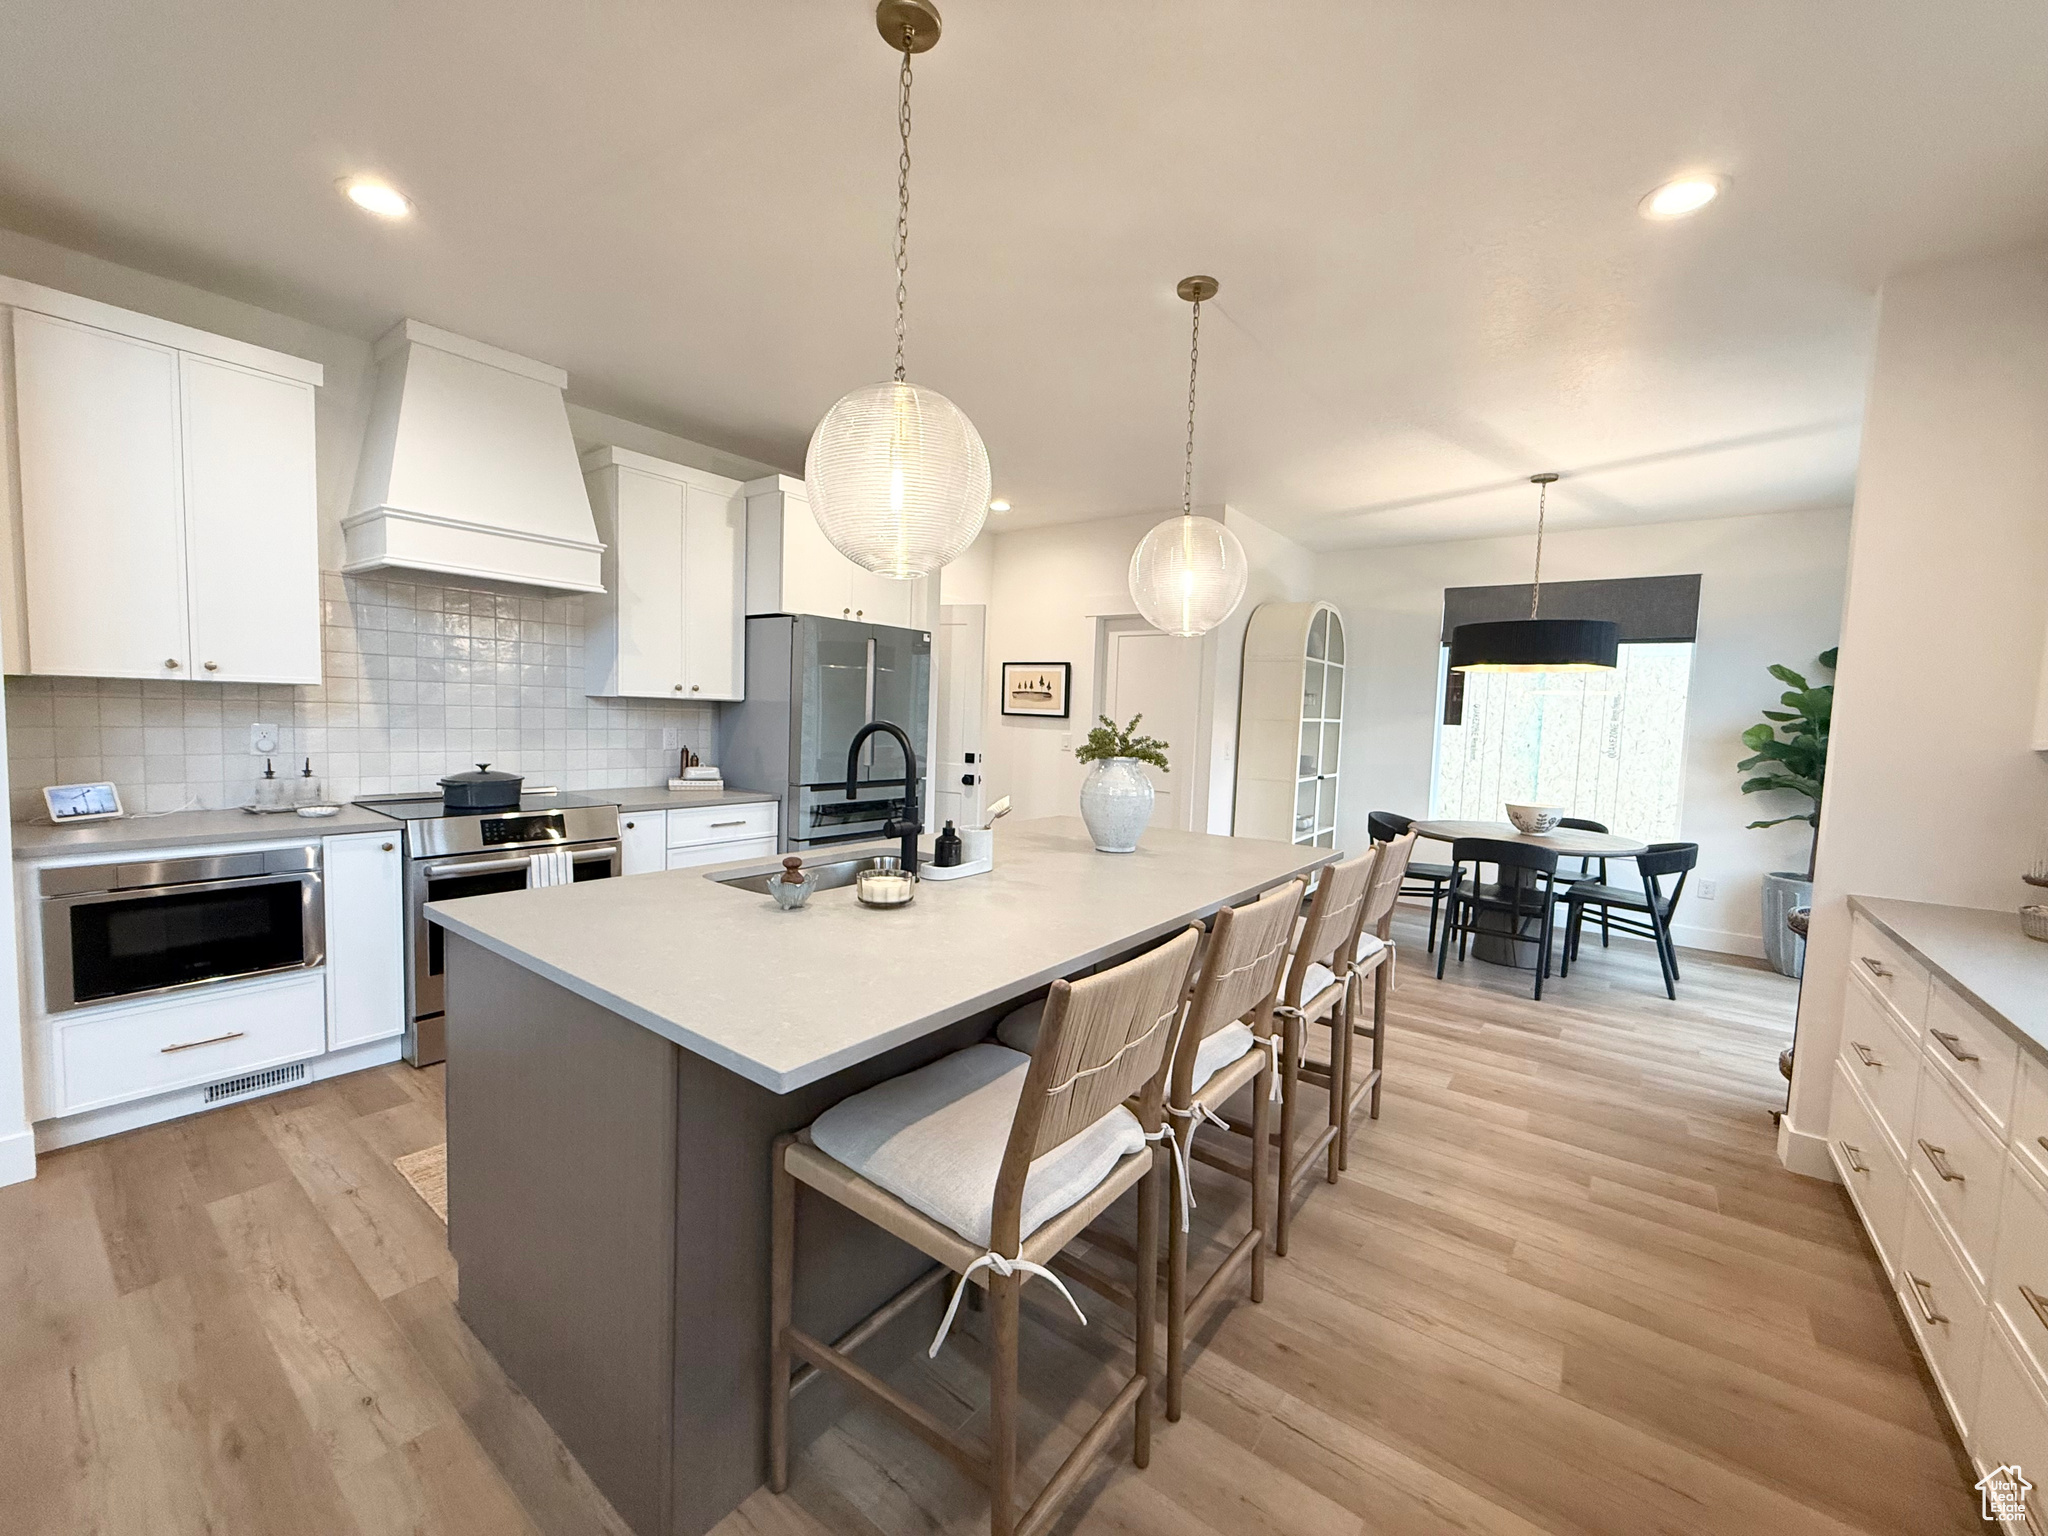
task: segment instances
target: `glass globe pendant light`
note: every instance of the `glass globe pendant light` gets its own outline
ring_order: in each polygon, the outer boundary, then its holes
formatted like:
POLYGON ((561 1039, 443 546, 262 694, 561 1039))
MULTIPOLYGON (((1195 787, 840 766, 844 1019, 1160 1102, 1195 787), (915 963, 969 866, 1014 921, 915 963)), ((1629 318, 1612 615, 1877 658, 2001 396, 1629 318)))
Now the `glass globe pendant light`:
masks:
POLYGON ((1531 482, 1539 485, 1539 508, 1530 618, 1456 625, 1451 634, 1448 668, 1462 672, 1589 672, 1615 669, 1618 659, 1618 624, 1608 620, 1540 618, 1540 572, 1548 485, 1560 479, 1554 471, 1531 476, 1531 482))
POLYGON ((1192 515, 1192 478, 1201 303, 1217 294, 1219 284, 1212 276, 1185 277, 1177 287, 1178 296, 1192 305, 1190 373, 1182 516, 1163 522, 1149 531, 1133 553, 1129 570, 1129 589, 1139 613, 1156 628, 1179 637, 1201 636, 1225 620, 1241 601, 1248 581, 1248 561, 1238 537, 1220 521, 1192 515))
POLYGON ((852 390, 836 402, 816 426, 808 447, 805 474, 811 513, 830 544, 859 566, 883 577, 913 579, 930 575, 963 553, 979 535, 986 520, 991 483, 988 456, 980 435, 965 414, 940 392, 907 383, 905 365, 912 55, 929 50, 939 39, 941 18, 929 0, 883 0, 876 10, 878 31, 903 56, 899 82, 899 213, 896 235, 896 356, 893 380, 852 390))

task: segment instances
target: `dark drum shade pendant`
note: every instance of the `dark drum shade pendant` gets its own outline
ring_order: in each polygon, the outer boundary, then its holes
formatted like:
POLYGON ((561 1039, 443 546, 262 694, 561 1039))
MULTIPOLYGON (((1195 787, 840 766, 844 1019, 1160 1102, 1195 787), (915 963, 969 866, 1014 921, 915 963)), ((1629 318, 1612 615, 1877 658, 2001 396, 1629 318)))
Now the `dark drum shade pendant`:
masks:
POLYGON ((1530 477, 1539 487, 1539 514, 1530 618, 1462 624, 1451 631, 1449 669, 1464 672, 1551 672, 1614 669, 1618 659, 1619 629, 1614 621, 1591 619, 1544 619, 1540 617, 1541 560, 1548 485, 1560 478, 1553 471, 1530 477))

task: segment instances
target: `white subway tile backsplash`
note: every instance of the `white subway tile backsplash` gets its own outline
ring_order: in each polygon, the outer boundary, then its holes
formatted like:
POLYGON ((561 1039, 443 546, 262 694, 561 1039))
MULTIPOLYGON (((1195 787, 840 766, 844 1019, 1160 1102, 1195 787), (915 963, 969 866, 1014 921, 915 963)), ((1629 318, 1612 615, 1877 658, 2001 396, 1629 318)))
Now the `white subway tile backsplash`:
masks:
POLYGON ((308 756, 330 800, 372 793, 432 791, 438 778, 485 760, 563 789, 603 789, 662 782, 675 768, 675 752, 661 747, 663 728, 681 728, 683 740, 709 757, 717 724, 712 706, 585 697, 583 606, 580 596, 547 597, 452 585, 323 574, 323 685, 311 687, 9 676, 4 687, 14 816, 42 815, 41 787, 51 783, 113 779, 131 812, 246 804, 264 762, 246 751, 251 724, 278 726, 277 773, 294 779, 308 756))

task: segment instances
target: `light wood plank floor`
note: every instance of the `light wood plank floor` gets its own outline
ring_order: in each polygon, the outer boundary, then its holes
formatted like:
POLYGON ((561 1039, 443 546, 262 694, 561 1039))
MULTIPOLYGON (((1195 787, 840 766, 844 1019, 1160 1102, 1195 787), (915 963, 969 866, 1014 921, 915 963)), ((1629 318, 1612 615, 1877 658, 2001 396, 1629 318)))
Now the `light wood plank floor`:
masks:
MULTIPOLYGON (((1188 1416, 1158 1434, 1151 1470, 1105 1463, 1061 1528, 1100 1533, 1489 1533, 1928 1533, 1982 1531, 1964 1466, 1841 1192, 1778 1167, 1767 1111, 1783 1097, 1774 1057, 1789 1034, 1793 985, 1769 973, 1689 954, 1678 1004, 1663 999, 1648 946, 1624 940, 1532 1004, 1523 976, 1471 962, 1437 985, 1405 916, 1383 1118, 1362 1126, 1340 1185, 1314 1185, 1262 1307, 1235 1306, 1209 1328, 1191 1373, 1188 1416)), ((442 1138, 441 1073, 390 1067, 44 1158, 37 1181, 0 1191, 0 1529, 9 1533, 618 1536, 618 1519, 458 1320, 443 1229, 390 1162, 442 1138)), ((986 1507, 948 1464, 874 1414, 853 1410, 800 1455, 788 1496, 755 1495, 717 1536, 974 1532, 986 1507)), ((1107 1394, 1128 1323, 1084 1291, 1087 1329, 1033 1297, 1025 1337, 1027 1487, 1049 1470, 1107 1394)), ((939 1361, 902 1367, 895 1383, 951 1422, 972 1421, 984 1396, 979 1318, 970 1313, 939 1361)), ((1236 1228, 1239 1188, 1198 1166, 1198 1237, 1236 1228)))

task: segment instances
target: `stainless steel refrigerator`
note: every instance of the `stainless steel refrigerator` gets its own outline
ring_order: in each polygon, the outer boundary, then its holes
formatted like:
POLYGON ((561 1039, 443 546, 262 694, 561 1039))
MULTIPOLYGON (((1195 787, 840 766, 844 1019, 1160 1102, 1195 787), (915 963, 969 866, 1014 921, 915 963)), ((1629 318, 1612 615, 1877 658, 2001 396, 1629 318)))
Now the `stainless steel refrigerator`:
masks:
POLYGON ((926 631, 810 616, 774 615, 747 620, 745 700, 724 710, 719 763, 727 784, 777 793, 782 801, 780 824, 783 850, 804 854, 823 846, 879 838, 883 823, 900 812, 908 780, 900 746, 888 737, 875 736, 863 745, 854 798, 846 797, 846 752, 857 730, 871 720, 889 720, 902 728, 916 745, 923 804, 930 805, 931 635, 926 631))

